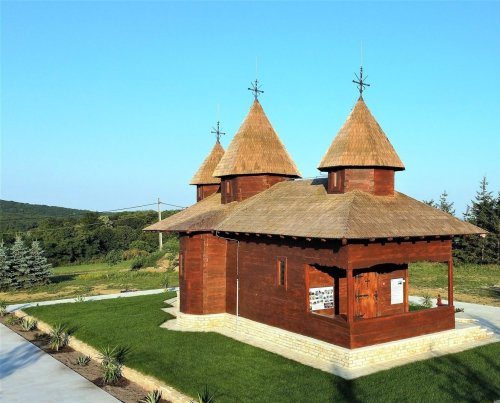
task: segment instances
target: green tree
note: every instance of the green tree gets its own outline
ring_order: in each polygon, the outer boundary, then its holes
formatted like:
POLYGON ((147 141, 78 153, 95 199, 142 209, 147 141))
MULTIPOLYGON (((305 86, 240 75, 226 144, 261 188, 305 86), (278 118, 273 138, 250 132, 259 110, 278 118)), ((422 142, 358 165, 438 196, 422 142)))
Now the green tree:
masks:
POLYGON ((499 231, 500 221, 498 202, 500 202, 493 197, 492 192, 488 191, 488 183, 485 176, 480 183, 480 188, 466 213, 464 218, 469 222, 489 232, 488 236, 473 236, 463 239, 458 246, 462 250, 457 255, 462 261, 485 264, 492 263, 500 263, 499 249, 500 233, 499 231))
POLYGON ((436 207, 445 212, 451 215, 455 215, 455 210, 453 207, 454 203, 448 201, 448 195, 445 189, 442 194, 440 196, 439 203, 436 207))
POLYGON ((10 287, 10 282, 9 269, 10 267, 10 260, 7 247, 5 246, 3 240, 0 243, 0 290, 4 290, 10 287))
POLYGON ((17 235, 11 250, 11 263, 9 271, 9 284, 10 288, 18 289, 25 286, 29 284, 29 252, 24 243, 21 236, 17 235))
POLYGON ((30 251, 29 256, 29 269, 30 285, 45 284, 49 282, 50 273, 50 269, 51 265, 48 263, 43 250, 41 247, 39 242, 35 240, 32 242, 30 251))

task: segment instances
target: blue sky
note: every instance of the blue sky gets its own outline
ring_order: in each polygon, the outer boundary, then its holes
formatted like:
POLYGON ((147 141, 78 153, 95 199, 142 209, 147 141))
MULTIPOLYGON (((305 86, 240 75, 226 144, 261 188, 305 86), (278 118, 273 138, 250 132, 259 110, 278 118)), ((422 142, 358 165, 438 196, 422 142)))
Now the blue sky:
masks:
POLYGON ((364 99, 404 162, 407 170, 396 174, 396 189, 418 199, 435 199, 446 189, 460 214, 476 193, 480 179, 486 174, 492 191, 500 191, 500 49, 500 2, 260 2, 72 1, 1 1, 1 199, 97 210, 113 209, 154 202, 158 196, 165 202, 180 205, 193 204, 196 190, 187 184, 215 142, 209 130, 220 119, 226 148, 251 106, 252 96, 246 89, 257 73, 265 92, 260 102, 304 177, 318 176, 316 167, 357 99, 357 90, 351 82, 360 65, 360 47, 362 42, 364 69, 371 87, 365 93, 364 99))

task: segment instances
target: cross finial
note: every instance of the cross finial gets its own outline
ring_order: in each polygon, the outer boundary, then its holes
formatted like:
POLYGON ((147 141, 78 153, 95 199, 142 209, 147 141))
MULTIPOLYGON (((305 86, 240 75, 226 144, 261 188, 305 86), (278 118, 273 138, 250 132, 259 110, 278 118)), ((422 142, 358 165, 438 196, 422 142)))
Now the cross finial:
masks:
POLYGON ((357 84, 358 89, 360 93, 360 97, 362 98, 362 94, 365 86, 370 86, 370 84, 365 83, 363 79, 363 68, 361 65, 360 70, 360 74, 359 76, 355 73, 357 80, 352 80, 353 83, 357 84))
POLYGON ((211 133, 216 135, 216 139, 217 143, 220 143, 220 139, 221 135, 225 135, 226 133, 220 131, 220 123, 221 122, 217 121, 217 125, 215 129, 214 127, 211 132, 211 133))
POLYGON ((254 95, 255 100, 257 100, 260 94, 264 93, 264 91, 260 89, 260 86, 257 78, 255 81, 251 83, 251 89, 249 86, 248 90, 252 91, 254 95))

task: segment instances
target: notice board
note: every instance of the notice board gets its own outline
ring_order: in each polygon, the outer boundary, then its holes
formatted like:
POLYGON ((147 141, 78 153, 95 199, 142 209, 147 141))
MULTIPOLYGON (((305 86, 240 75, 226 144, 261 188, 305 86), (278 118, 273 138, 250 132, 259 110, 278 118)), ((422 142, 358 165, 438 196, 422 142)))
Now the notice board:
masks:
POLYGON ((312 311, 326 309, 334 307, 334 292, 333 285, 329 287, 325 287, 309 288, 309 296, 310 310, 312 311))
POLYGON ((400 304, 404 302, 404 279, 402 278, 397 278, 395 279, 391 279, 391 304, 400 304))

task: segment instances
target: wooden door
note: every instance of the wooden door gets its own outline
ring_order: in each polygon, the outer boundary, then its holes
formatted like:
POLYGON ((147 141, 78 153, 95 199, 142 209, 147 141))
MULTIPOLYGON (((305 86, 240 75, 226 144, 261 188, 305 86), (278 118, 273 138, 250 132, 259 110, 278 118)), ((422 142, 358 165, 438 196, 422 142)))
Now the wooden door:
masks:
POLYGON ((378 274, 375 272, 364 272, 366 273, 361 273, 355 276, 355 282, 354 286, 355 292, 355 308, 354 313, 356 318, 361 319, 372 318, 378 316, 378 274))

